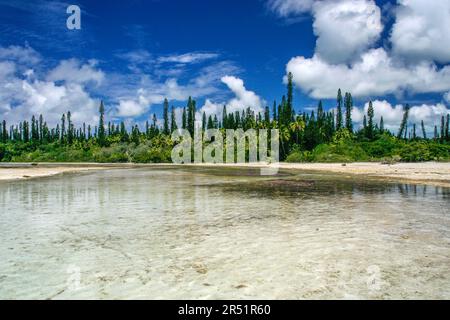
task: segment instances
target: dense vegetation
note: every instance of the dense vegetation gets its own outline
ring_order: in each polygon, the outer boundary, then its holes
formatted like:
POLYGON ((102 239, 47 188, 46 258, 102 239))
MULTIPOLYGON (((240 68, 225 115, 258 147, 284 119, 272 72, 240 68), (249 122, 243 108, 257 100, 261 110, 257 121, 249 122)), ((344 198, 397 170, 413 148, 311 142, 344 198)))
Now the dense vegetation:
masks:
MULTIPOLYGON (((242 112, 228 113, 224 105, 222 119, 202 114, 202 129, 275 129, 280 129, 280 159, 290 162, 341 162, 364 161, 450 161, 449 115, 442 117, 440 128, 435 125, 433 137, 427 137, 424 122, 420 123, 420 130, 415 124, 408 126, 409 105, 405 105, 403 119, 396 135, 384 128, 384 122, 382 116, 379 123, 375 123, 374 110, 371 101, 363 122, 363 127, 355 131, 353 127, 352 116, 353 103, 351 94, 338 92, 336 110, 326 112, 320 100, 316 111, 295 114, 293 104, 293 93, 292 74, 288 75, 287 95, 282 97, 280 104, 274 103, 272 109, 266 106, 264 114, 256 114, 249 108, 242 112)), ((146 163, 171 161, 171 150, 174 144, 169 135, 177 128, 174 107, 169 112, 169 103, 165 99, 163 110, 163 127, 158 126, 155 114, 142 132, 136 124, 127 129, 124 123, 106 123, 103 101, 99 109, 100 116, 98 125, 94 127, 84 124, 79 128, 75 128, 69 113, 62 115, 61 122, 54 128, 49 128, 42 115, 9 127, 5 121, 0 122, 0 161, 7 162, 129 162, 146 163)), ((183 110, 181 127, 193 133, 196 121, 196 101, 190 98, 183 110)))

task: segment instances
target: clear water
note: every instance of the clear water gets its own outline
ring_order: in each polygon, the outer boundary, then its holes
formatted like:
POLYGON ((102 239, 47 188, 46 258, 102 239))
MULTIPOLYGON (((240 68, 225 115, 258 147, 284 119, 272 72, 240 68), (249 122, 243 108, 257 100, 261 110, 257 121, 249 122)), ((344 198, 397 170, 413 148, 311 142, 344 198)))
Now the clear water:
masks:
POLYGON ((436 187, 381 183, 339 178, 335 176, 287 173, 275 178, 260 178, 254 170, 156 168, 112 170, 0 184, 0 299, 198 299, 341 299, 364 298, 386 299, 403 298, 450 298, 450 190, 436 187))

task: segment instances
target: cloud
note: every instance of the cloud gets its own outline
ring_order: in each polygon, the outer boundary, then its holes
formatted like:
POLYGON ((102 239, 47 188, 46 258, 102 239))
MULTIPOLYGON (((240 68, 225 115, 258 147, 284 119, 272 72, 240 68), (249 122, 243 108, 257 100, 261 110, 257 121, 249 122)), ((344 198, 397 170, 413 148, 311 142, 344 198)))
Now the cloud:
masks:
POLYGON ((7 61, 3 61, 1 62, 0 63, 0 79, 6 79, 13 75, 14 75, 15 71, 16 71, 16 67, 15 63, 7 61))
POLYGON ((114 107, 113 115, 117 117, 137 117, 149 112, 153 104, 161 104, 166 97, 170 102, 179 101, 185 101, 190 97, 197 99, 208 96, 218 98, 222 95, 221 78, 228 74, 239 74, 242 70, 230 60, 219 60, 220 54, 208 52, 201 53, 197 52, 159 56, 155 56, 144 50, 138 50, 129 52, 117 54, 116 57, 127 61, 132 74, 122 74, 108 75, 108 83, 104 85, 104 92, 115 98, 117 102, 114 107), (195 64, 195 68, 191 67, 195 64))
MULTIPOLYGON (((10 124, 15 124, 26 119, 43 114, 49 125, 53 126, 60 121, 61 115, 70 110, 74 121, 79 124, 83 122, 94 124, 99 120, 97 114, 99 101, 93 98, 84 85, 88 73, 99 74, 91 64, 86 65, 80 64, 69 64, 74 75, 67 75, 62 83, 57 83, 57 81, 46 77, 34 72, 34 67, 29 64, 34 62, 38 63, 38 54, 32 49, 28 47, 12 47, 0 48, 0 92, 1 118, 6 120, 10 124), (34 61, 25 57, 37 57, 34 61), (1 55, 10 52, 9 56, 1 55)), ((64 61, 60 65, 66 65, 64 61)))
POLYGON ((148 111, 149 106, 149 102, 144 96, 140 96, 138 100, 139 101, 129 100, 123 100, 119 102, 117 116, 122 117, 133 117, 138 116, 148 111))
POLYGON ((6 61, 13 61, 22 65, 31 66, 38 64, 41 60, 41 56, 35 50, 28 46, 24 47, 18 46, 11 46, 7 47, 0 47, 0 60, 6 61))
POLYGON ((187 71, 188 66, 202 63, 219 58, 220 56, 218 53, 206 52, 201 53, 197 52, 190 52, 182 54, 177 54, 158 56, 153 55, 147 50, 140 49, 127 52, 121 52, 115 55, 117 57, 127 62, 130 70, 136 73, 153 73, 159 76, 178 76, 187 71))
MULTIPOLYGON (((120 56, 131 63, 140 64, 146 63, 150 70, 144 73, 141 68, 138 72, 124 73, 106 72, 100 69, 96 60, 83 61, 76 59, 61 60, 52 68, 42 65, 40 54, 30 47, 0 47, 0 118, 7 120, 9 124, 15 124, 26 119, 43 114, 49 125, 54 126, 60 122, 61 115, 71 110, 73 121, 79 125, 83 122, 94 124, 98 122, 98 107, 101 97, 107 101, 107 115, 113 119, 129 120, 150 112, 153 105, 162 103, 166 97, 170 101, 186 101, 190 95, 195 99, 204 97, 219 98, 223 96, 222 78, 228 74, 239 74, 242 70, 231 61, 214 61, 194 70, 184 69, 176 76, 170 73, 159 74, 151 64, 159 64, 157 56, 147 61, 151 55, 145 51, 135 51, 120 56)), ((219 57, 215 54, 194 53, 182 55, 164 56, 162 60, 168 70, 173 63, 195 63, 219 57)), ((229 102, 234 105, 239 101, 259 105, 259 98, 241 84, 240 87, 236 78, 226 78, 239 98, 229 102)))
POLYGON ((399 5, 395 12, 396 21, 394 23, 390 40, 392 43, 394 53, 399 56, 414 60, 421 60, 436 61, 442 63, 446 63, 450 62, 450 26, 450 1, 446 0, 434 0, 431 5, 430 0, 398 0, 399 5))
POLYGON ((62 60, 57 67, 50 71, 47 77, 47 81, 60 81, 77 83, 82 84, 91 82, 97 84, 101 84, 105 77, 104 73, 100 70, 95 69, 97 65, 97 61, 91 60, 86 64, 81 64, 81 62, 76 59, 62 60))
POLYGON ((42 113, 49 125, 56 125, 59 121, 62 114, 70 110, 72 114, 72 120, 80 125, 83 122, 94 124, 99 120, 97 114, 99 101, 92 98, 81 85, 77 84, 61 85, 57 85, 53 82, 42 81, 38 80, 31 81, 25 80, 20 80, 16 78, 13 82, 9 82, 10 86, 8 89, 10 94, 20 94, 8 101, 2 101, 0 102, 8 107, 3 110, 2 118, 6 120, 11 124, 27 119, 29 120, 33 115, 38 116, 42 113))
POLYGON ((287 72, 292 72, 294 83, 312 97, 317 98, 334 98, 339 87, 343 90, 351 92, 354 97, 382 96, 388 94, 401 94, 405 92, 418 93, 438 93, 450 90, 450 66, 446 66, 440 69, 433 63, 424 61, 413 65, 405 65, 393 60, 383 48, 370 50, 362 55, 361 59, 349 65, 343 64, 336 65, 328 63, 316 55, 311 58, 299 57, 292 58, 287 65, 287 72))
MULTIPOLYGON (((442 116, 446 116, 450 111, 445 105, 438 103, 440 104, 432 105, 425 104, 412 106, 410 107, 408 123, 410 127, 415 123, 417 127, 417 133, 421 132, 420 125, 423 119, 428 134, 433 133, 435 125, 440 126, 440 120, 442 116)), ((394 106, 385 100, 373 100, 374 116, 376 123, 379 123, 381 116, 383 119, 385 128, 397 134, 397 130, 398 130, 403 117, 403 105, 396 105, 394 106)), ((354 108, 353 110, 352 117, 353 121, 361 126, 365 114, 367 114, 369 103, 366 103, 364 108, 354 108)))
POLYGON ((356 58, 363 52, 370 47, 378 40, 383 29, 381 21, 381 10, 373 0, 324 0, 320 1, 308 0, 268 0, 267 6, 279 16, 287 19, 307 13, 312 14, 314 21, 313 25, 314 33, 317 37, 316 46, 316 53, 323 59, 331 63, 345 63, 356 58))
POLYGON ((450 104, 450 91, 446 93, 445 92, 444 97, 445 101, 450 104))
POLYGON ((160 63, 172 63, 189 64, 203 62, 203 61, 217 58, 219 55, 216 53, 198 53, 192 52, 194 53, 189 53, 178 55, 171 55, 159 57, 157 60, 160 63))
POLYGON ((262 112, 265 101, 261 98, 253 91, 247 90, 242 79, 232 76, 225 76, 221 78, 221 80, 235 96, 224 103, 217 103, 213 102, 208 98, 205 103, 196 115, 197 119, 201 119, 203 111, 207 116, 212 115, 217 115, 221 119, 223 111, 223 106, 226 105, 227 109, 227 113, 233 113, 237 111, 241 112, 249 107, 256 113, 262 112))
POLYGON ((317 37, 315 52, 312 58, 301 56, 292 58, 287 64, 286 71, 293 73, 295 84, 313 98, 334 98, 339 87, 350 92, 357 98, 393 94, 400 96, 406 93, 412 94, 427 93, 441 93, 450 91, 450 66, 440 64, 450 62, 450 25, 450 3, 446 0, 439 0, 431 6, 427 0, 398 0, 398 4, 393 10, 395 14, 395 22, 388 40, 392 42, 392 52, 387 44, 385 48, 374 48, 383 30, 382 18, 380 9, 373 0, 337 0, 307 1, 272 0, 267 3, 275 13, 282 17, 287 17, 308 12, 314 17, 314 32, 317 37))
POLYGON ((313 7, 314 25, 314 32, 317 37, 316 46, 316 54, 326 61, 332 63, 345 63, 356 58, 371 46, 378 40, 383 29, 380 8, 371 0, 342 0, 338 1, 326 1, 316 2, 313 7))
POLYGON ((315 0, 269 0, 267 3, 268 8, 274 12, 281 17, 287 17, 302 14, 308 12, 312 9, 315 0))
POLYGON ((140 50, 136 50, 117 54, 116 56, 125 60, 126 60, 131 63, 136 64, 148 63, 148 62, 152 61, 152 55, 147 50, 139 49, 140 50))
POLYGON ((247 90, 242 79, 231 76, 225 76, 220 80, 227 85, 230 90, 234 93, 235 97, 229 101, 228 100, 227 106, 230 112, 246 109, 248 107, 250 107, 256 112, 262 111, 263 102, 261 98, 252 91, 247 90))
MULTIPOLYGON (((216 95, 220 95, 221 90, 220 86, 222 77, 230 73, 239 73, 241 70, 230 61, 221 61, 206 66, 197 71, 192 78, 183 83, 177 78, 170 77, 162 81, 158 81, 148 75, 139 75, 140 79, 136 85, 136 88, 130 88, 125 92, 117 97, 118 103, 114 108, 118 111, 114 114, 119 117, 133 117, 140 116, 149 111, 152 105, 157 104, 161 104, 166 97, 170 101, 186 101, 190 96, 195 99, 207 96, 216 95)), ((121 87, 124 80, 119 77, 117 85, 121 87)), ((114 86, 108 90, 113 94, 121 89, 115 91, 114 86)))

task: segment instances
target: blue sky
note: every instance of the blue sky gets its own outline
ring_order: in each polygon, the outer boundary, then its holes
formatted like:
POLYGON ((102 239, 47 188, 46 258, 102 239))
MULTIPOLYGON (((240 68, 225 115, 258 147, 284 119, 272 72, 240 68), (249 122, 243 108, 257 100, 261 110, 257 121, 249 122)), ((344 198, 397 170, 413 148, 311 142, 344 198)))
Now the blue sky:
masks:
POLYGON ((328 108, 335 107, 334 96, 338 88, 355 93, 355 122, 360 122, 365 104, 369 99, 376 101, 376 113, 388 118, 387 124, 395 127, 402 113, 398 104, 409 103, 414 106, 412 122, 424 118, 430 127, 444 114, 448 113, 448 101, 450 97, 450 54, 445 53, 450 46, 449 36, 443 33, 450 19, 450 6, 447 0, 436 0, 435 9, 423 0, 376 1, 368 0, 266 0, 188 1, 184 0, 144 1, 75 1, 68 3, 56 1, 0 1, 0 78, 0 84, 4 90, 0 91, 0 115, 13 122, 40 112, 48 116, 50 122, 59 120, 59 114, 70 108, 76 121, 96 121, 95 112, 99 99, 106 100, 110 119, 143 122, 154 112, 160 117, 162 98, 167 97, 176 108, 184 106, 187 96, 192 95, 197 99, 198 107, 208 113, 220 113, 222 104, 228 104, 232 110, 249 106, 257 110, 281 97, 285 92, 284 76, 288 70, 293 72, 296 86, 295 105, 297 111, 315 106, 318 99, 323 99, 328 108), (81 7, 81 30, 68 30, 66 26, 66 9, 71 3, 81 7), (422 30, 410 26, 412 22, 421 21, 422 30), (432 35, 435 30, 444 34, 432 35))

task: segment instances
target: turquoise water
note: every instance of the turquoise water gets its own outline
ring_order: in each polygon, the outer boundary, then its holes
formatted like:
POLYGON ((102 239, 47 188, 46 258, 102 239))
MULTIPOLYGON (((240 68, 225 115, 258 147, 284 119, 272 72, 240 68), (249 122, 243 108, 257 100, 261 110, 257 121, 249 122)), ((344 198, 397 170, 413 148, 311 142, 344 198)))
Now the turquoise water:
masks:
POLYGON ((278 177, 259 177, 256 169, 238 169, 169 168, 119 169, 0 184, 0 299, 36 298, 41 299, 198 299, 313 299, 324 298, 341 299, 364 298, 386 299, 401 298, 450 298, 450 190, 437 187, 382 183, 345 179, 329 175, 299 174, 284 172, 278 177))

